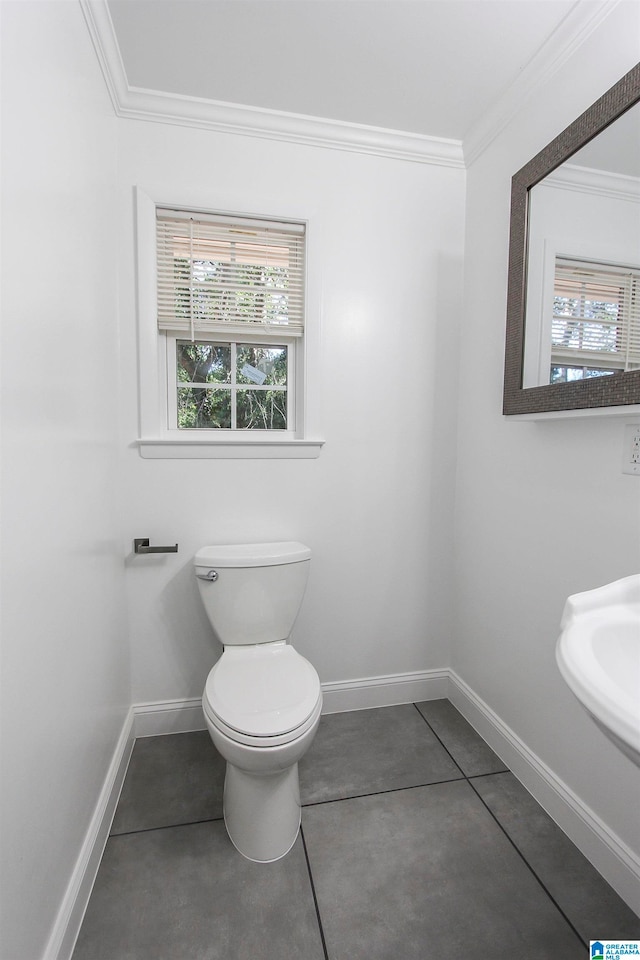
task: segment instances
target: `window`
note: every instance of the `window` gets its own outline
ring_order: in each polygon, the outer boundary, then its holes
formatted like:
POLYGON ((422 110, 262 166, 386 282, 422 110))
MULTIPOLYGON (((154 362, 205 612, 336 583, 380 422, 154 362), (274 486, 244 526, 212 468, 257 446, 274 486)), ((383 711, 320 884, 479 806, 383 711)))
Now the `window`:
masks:
POLYGON ((285 430, 292 418, 289 409, 289 349, 287 345, 242 343, 235 341, 224 343, 177 340, 175 344, 176 370, 176 403, 171 419, 179 429, 264 430, 285 430))
POLYGON ((640 270, 621 266, 591 263, 564 257, 556 257, 553 300, 552 336, 550 382, 554 383, 607 375, 640 368, 640 270))
POLYGON ((244 218, 201 215, 165 209, 157 209, 157 261, 158 329, 168 334, 168 368, 173 381, 169 395, 170 429, 231 431, 252 430, 279 431, 295 429, 294 379, 296 355, 295 340, 302 337, 304 328, 304 284, 305 234, 303 225, 244 218))
MULTIPOLYGON (((138 188, 137 205, 140 395, 140 454, 145 457, 318 457, 323 441, 311 439, 306 380, 309 367, 306 352, 310 340, 317 349, 319 333, 316 316, 310 339, 306 327, 306 268, 307 234, 306 223, 182 209, 156 202, 138 188)), ((317 369, 316 348, 312 368, 317 369)), ((318 302, 317 281, 313 299, 318 302)))

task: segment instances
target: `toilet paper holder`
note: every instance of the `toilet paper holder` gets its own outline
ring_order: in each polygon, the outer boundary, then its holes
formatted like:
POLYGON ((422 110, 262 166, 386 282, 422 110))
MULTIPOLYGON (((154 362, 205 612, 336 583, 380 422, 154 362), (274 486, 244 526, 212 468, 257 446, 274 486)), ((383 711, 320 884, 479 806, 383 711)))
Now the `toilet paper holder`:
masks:
POLYGON ((171 553, 178 552, 178 544, 165 546, 150 546, 149 538, 137 538, 133 540, 134 546, 134 554, 148 554, 171 553))

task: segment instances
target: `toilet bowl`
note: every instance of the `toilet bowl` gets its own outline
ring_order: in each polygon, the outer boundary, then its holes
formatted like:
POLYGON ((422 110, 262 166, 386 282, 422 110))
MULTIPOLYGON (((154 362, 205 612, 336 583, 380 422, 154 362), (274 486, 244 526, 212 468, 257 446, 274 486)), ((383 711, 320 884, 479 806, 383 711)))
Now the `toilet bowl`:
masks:
POLYGON ((198 552, 194 561, 199 588, 208 616, 223 646, 223 654, 208 675, 202 700, 205 721, 213 742, 226 762, 223 808, 225 824, 231 840, 241 854, 252 861, 268 862, 282 858, 293 847, 299 830, 301 809, 297 763, 311 745, 318 727, 322 705, 320 682, 314 667, 287 642, 302 600, 308 574, 310 550, 302 544, 290 542, 207 547, 198 552))

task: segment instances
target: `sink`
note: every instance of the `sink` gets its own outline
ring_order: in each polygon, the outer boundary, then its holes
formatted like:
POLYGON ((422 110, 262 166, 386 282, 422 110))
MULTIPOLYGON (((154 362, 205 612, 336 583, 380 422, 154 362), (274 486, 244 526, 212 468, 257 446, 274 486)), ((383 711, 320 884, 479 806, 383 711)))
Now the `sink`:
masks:
POLYGON ((561 633, 557 643, 556 656, 560 672, 571 690, 599 727, 633 762, 640 766, 640 575, 634 575, 593 590, 573 595, 567 599, 561 622, 561 633))

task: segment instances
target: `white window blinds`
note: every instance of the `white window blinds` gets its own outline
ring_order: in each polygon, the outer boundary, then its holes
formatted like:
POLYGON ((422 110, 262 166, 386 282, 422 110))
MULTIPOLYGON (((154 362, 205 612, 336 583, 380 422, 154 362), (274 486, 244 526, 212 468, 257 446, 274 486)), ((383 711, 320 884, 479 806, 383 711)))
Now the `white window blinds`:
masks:
POLYGON ((300 336, 304 330, 305 229, 301 224, 200 214, 164 209, 157 209, 157 259, 158 325, 160 330, 187 332, 192 336, 223 332, 242 335, 250 330, 300 336))
POLYGON ((640 270, 601 264, 591 264, 558 256, 556 260, 552 328, 552 364, 582 364, 614 370, 628 371, 640 367, 640 270))

